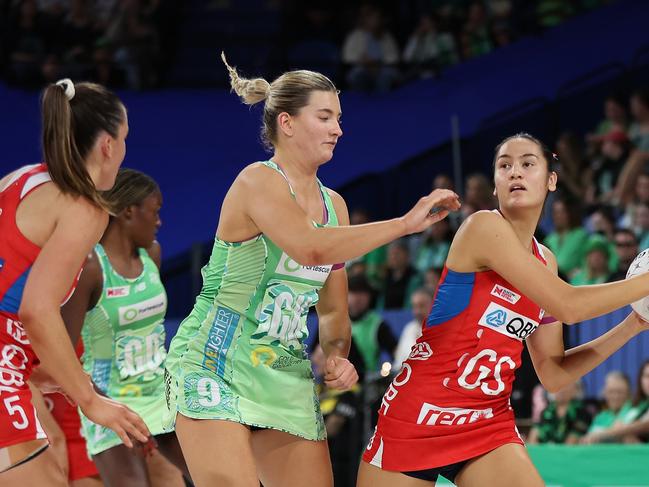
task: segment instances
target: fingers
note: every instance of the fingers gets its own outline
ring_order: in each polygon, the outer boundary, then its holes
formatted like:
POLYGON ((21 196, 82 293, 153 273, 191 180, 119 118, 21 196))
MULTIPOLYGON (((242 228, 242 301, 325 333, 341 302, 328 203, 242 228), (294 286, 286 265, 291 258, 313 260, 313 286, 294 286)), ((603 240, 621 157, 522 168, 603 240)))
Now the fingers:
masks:
POLYGON ((334 365, 325 373, 325 383, 328 387, 341 390, 346 390, 352 387, 358 380, 358 375, 353 365, 346 359, 337 357, 328 360, 327 365, 334 365))
POLYGON ((133 437, 142 443, 146 443, 149 441, 150 433, 146 425, 142 419, 135 413, 129 410, 128 411, 125 427, 128 433, 133 437))
POLYGON ((123 444, 129 448, 133 448, 133 444, 131 440, 128 435, 123 428, 122 428, 118 426, 115 426, 111 429, 116 433, 123 443, 123 444))
POLYGON ((439 190, 435 190, 429 195, 433 202, 433 206, 438 206, 443 207, 451 211, 454 211, 459 209, 461 205, 460 204, 459 196, 455 192, 448 190, 441 190, 437 189, 439 190))

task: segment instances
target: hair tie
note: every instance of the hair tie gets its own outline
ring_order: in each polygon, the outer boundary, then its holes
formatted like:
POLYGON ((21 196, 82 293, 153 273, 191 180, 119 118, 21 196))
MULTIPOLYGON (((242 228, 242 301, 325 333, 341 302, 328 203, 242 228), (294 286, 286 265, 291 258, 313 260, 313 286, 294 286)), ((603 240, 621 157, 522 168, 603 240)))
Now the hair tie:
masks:
POLYGON ((60 80, 56 82, 56 85, 62 88, 68 100, 72 100, 72 99, 75 95, 75 89, 74 84, 69 78, 65 78, 60 80))

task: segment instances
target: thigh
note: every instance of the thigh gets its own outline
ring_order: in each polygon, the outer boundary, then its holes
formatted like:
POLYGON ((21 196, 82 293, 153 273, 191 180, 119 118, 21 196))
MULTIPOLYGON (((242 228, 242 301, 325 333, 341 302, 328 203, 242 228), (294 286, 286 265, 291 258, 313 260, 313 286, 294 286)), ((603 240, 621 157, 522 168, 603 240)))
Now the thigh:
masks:
POLYGON ((168 433, 166 434, 162 434, 155 437, 160 453, 184 475, 189 477, 189 472, 177 437, 175 433, 168 433))
POLYGON ((384 470, 361 460, 356 487, 435 487, 435 482, 410 477, 398 472, 384 470))
POLYGON ((333 487, 332 469, 326 440, 318 441, 307 440, 281 431, 269 429, 252 432, 252 449, 259 474, 259 479, 265 487, 280 487, 289 485, 293 487, 333 487))
POLYGON ((211 487, 219 485, 225 485, 233 487, 259 487, 259 482, 250 443, 250 431, 247 426, 234 422, 222 420, 200 419, 189 418, 179 413, 176 418, 176 433, 193 482, 196 487, 211 487))
POLYGON ((529 456, 524 446, 512 443, 501 446, 490 452, 468 462, 466 466, 460 471, 455 480, 457 487, 481 487, 495 485, 502 487, 541 487, 545 485, 529 456))
POLYGON ((102 480, 97 476, 95 477, 88 477, 81 479, 75 480, 70 482, 70 487, 104 487, 102 480))
POLYGON ((151 487, 185 487, 185 483, 181 471, 162 455, 160 451, 154 449, 146 458, 146 463, 150 481, 151 487))
POLYGON ((0 474, 0 485, 13 485, 38 486, 45 485, 53 487, 68 487, 68 481, 67 476, 58 461, 56 457, 50 449, 46 449, 33 458, 0 474))
POLYGON ((134 450, 122 445, 118 445, 93 456, 95 464, 104 483, 108 487, 150 487, 150 484, 144 458, 134 450))

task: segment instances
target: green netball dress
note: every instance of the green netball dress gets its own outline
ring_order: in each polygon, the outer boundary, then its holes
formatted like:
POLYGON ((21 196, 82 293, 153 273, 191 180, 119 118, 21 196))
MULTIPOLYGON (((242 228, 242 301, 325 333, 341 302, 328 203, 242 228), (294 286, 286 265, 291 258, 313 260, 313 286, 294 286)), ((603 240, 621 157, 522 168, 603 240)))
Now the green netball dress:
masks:
MULTIPOLYGON (((192 312, 181 324, 171 344, 166 364, 169 413, 168 424, 173 424, 177 412, 191 418, 229 420, 253 426, 276 429, 312 440, 325 439, 325 433, 309 360, 306 355, 304 341, 308 335, 306 319, 309 308, 318 301, 318 292, 325 282, 333 266, 303 266, 295 262, 265 235, 261 235, 240 243, 225 242, 216 237, 209 263, 202 269, 203 285, 192 312)), ((338 222, 330 196, 322 184, 318 181, 323 201, 326 226, 336 226, 338 222)), ((286 179, 280 168, 271 161, 264 161, 264 165, 277 171, 286 179)))
MULTIPOLYGON (((131 279, 120 276, 113 268, 102 246, 98 243, 94 250, 102 269, 103 279, 102 293, 95 307, 86 314, 82 331, 84 350, 82 360, 84 369, 92 378, 97 387, 108 396, 126 405, 140 415, 153 436, 170 430, 163 428, 162 418, 166 410, 164 391, 165 332, 163 323, 167 305, 167 297, 159 276, 158 268, 144 249, 139 249, 140 258, 143 264, 143 271, 137 278, 131 279)), ((91 422, 82 413, 82 432, 87 442, 88 451, 92 456, 122 443, 119 437, 111 430, 91 422)))

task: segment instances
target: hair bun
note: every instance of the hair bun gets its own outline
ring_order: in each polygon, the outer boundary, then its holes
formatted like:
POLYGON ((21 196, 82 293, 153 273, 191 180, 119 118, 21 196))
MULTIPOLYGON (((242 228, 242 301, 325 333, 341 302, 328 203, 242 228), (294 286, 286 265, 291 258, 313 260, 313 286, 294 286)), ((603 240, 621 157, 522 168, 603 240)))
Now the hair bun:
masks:
POLYGON ((58 86, 62 88, 68 100, 72 100, 75 95, 75 89, 74 84, 69 78, 65 78, 60 80, 55 83, 58 86))

